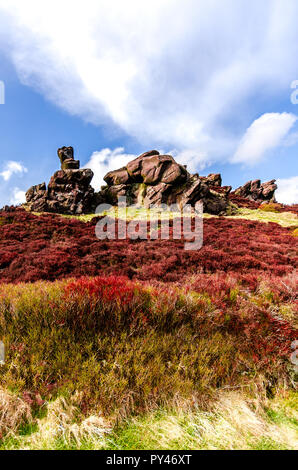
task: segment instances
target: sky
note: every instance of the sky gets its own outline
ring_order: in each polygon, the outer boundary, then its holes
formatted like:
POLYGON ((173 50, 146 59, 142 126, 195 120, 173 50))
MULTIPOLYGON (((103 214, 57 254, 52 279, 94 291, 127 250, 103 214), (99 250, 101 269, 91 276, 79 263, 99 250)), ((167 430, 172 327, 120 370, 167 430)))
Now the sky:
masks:
POLYGON ((137 0, 42 0, 0 0, 0 205, 23 203, 26 190, 32 185, 50 181, 50 177, 59 167, 57 147, 72 145, 82 166, 94 170, 93 186, 98 190, 107 171, 121 167, 141 153, 153 149, 172 154, 178 162, 188 165, 189 171, 204 175, 214 172, 222 174, 223 184, 237 187, 252 179, 278 180, 277 200, 284 203, 298 203, 298 30, 297 26, 298 0, 183 0, 152 0, 148 2, 137 0))

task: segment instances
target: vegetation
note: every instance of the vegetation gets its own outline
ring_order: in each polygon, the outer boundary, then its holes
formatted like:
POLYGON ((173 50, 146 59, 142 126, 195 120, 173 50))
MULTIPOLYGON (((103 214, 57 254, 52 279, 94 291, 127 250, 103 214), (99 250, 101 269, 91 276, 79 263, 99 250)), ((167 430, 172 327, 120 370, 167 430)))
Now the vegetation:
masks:
MULTIPOLYGON (((5 364, 0 366, 0 448, 71 449, 293 449, 298 447, 298 413, 294 366, 291 362, 292 344, 297 337, 297 240, 292 226, 243 219, 245 208, 238 218, 211 218, 204 221, 204 246, 200 251, 186 252, 182 240, 159 241, 97 241, 94 231, 97 218, 86 222, 47 214, 36 216, 21 210, 1 214, 0 251, 0 337, 5 343, 5 364)), ((266 216, 293 217, 288 214, 251 211, 266 216)))
POLYGON ((298 221, 297 214, 290 212, 281 212, 264 210, 264 208, 257 210, 250 209, 246 208, 243 208, 238 210, 238 212, 232 217, 237 219, 241 218, 249 220, 254 220, 262 222, 272 223, 276 223, 284 227, 297 227, 298 221))
MULTIPOLYGON (((292 235, 293 227, 283 227, 274 223, 264 224, 258 221, 243 219, 243 214, 238 218, 212 218, 204 220, 204 244, 200 251, 185 251, 184 240, 172 240, 172 219, 169 240, 98 240, 95 235, 95 226, 99 218, 95 218, 86 223, 75 219, 68 219, 48 214, 37 216, 22 210, 17 210, 3 215, 0 236, 0 282, 30 282, 40 280, 53 280, 69 277, 105 275, 125 275, 132 279, 148 280, 152 279, 183 283, 187 276, 198 273, 231 272, 241 272, 258 274, 269 273, 279 276, 292 272, 297 266, 297 239, 292 235)), ((190 234, 183 234, 189 238, 190 234)))
POLYGON ((6 362, 1 368, 1 386, 9 395, 9 403, 0 420, 0 432, 9 439, 28 427, 32 430, 51 419, 52 408, 70 408, 73 412, 66 411, 66 427, 86 425, 85 420, 95 416, 102 421, 107 429, 114 428, 128 418, 161 409, 176 410, 178 404, 184 403, 194 411, 215 400, 219 390, 232 388, 244 390, 257 400, 273 397, 279 389, 290 390, 293 377, 289 360, 291 345, 297 334, 293 304, 295 296, 295 278, 291 275, 281 281, 277 278, 259 281, 253 276, 240 277, 215 274, 192 276, 183 289, 175 285, 170 287, 163 284, 150 285, 117 277, 82 278, 77 280, 0 286, 0 335, 4 339, 7 353, 6 362), (39 421, 44 411, 47 417, 44 421, 39 421))
POLYGON ((291 393, 283 393, 271 400, 251 398, 238 391, 224 391, 219 391, 219 396, 209 408, 191 410, 181 404, 172 410, 161 408, 155 411, 123 420, 121 425, 110 426, 108 422, 101 417, 95 416, 84 417, 74 405, 60 398, 48 404, 45 416, 36 419, 34 424, 24 426, 18 434, 11 434, 2 440, 1 449, 53 449, 58 450, 71 449, 90 450, 94 449, 117 450, 127 450, 168 449, 178 450, 215 449, 225 450, 240 449, 272 450, 297 449, 297 421, 298 415, 296 397, 291 393))

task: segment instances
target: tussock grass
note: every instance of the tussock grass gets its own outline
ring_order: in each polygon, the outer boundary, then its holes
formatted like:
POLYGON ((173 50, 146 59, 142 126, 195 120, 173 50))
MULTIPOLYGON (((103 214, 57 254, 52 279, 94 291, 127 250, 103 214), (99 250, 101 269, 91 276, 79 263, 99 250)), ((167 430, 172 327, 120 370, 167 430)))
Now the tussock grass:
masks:
POLYGON ((182 409, 171 412, 163 411, 132 420, 125 426, 118 431, 111 443, 110 448, 133 449, 220 449, 224 450, 247 449, 298 449, 298 433, 297 422, 292 418, 288 420, 287 413, 298 415, 294 409, 286 408, 286 412, 282 411, 283 399, 267 400, 263 403, 237 391, 228 392, 222 391, 218 399, 209 410, 186 411, 182 409), (268 416, 273 408, 278 409, 285 421, 276 422, 268 416))
POLYGON ((24 439, 22 445, 32 449, 44 449, 64 447, 69 447, 80 448, 85 441, 89 447, 104 445, 104 437, 106 433, 110 432, 111 428, 107 420, 101 416, 91 415, 85 418, 80 409, 80 396, 77 392, 69 401, 63 397, 59 397, 54 401, 49 403, 47 407, 47 413, 45 417, 36 421, 37 430, 29 436, 24 439))
POLYGON ((297 395, 293 393, 282 393, 270 400, 264 396, 257 399, 240 390, 224 390, 219 392, 216 400, 204 409, 198 408, 191 408, 184 402, 177 403, 174 408, 164 408, 125 420, 120 425, 105 420, 100 416, 91 416, 84 418, 75 404, 77 397, 68 402, 61 397, 48 405, 48 413, 44 418, 37 420, 35 431, 22 434, 14 434, 2 441, 2 448, 37 449, 79 449, 136 450, 206 450, 235 450, 244 449, 271 450, 298 449, 298 422, 297 395))
POLYGON ((26 425, 31 424, 33 420, 31 406, 19 397, 7 390, 0 387, 0 440, 4 435, 8 436, 13 435, 23 426, 26 425))

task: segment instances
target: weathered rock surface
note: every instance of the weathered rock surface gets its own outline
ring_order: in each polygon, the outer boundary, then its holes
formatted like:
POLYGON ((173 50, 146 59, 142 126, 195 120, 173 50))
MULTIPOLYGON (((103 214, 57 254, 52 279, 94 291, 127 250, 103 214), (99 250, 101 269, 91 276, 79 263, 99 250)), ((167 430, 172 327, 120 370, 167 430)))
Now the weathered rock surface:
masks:
POLYGON ((141 155, 127 164, 127 166, 108 173, 104 178, 107 185, 100 193, 102 199, 110 204, 115 205, 119 196, 126 196, 128 204, 137 204, 144 207, 155 206, 162 204, 177 204, 181 207, 187 204, 194 205, 198 201, 202 201, 205 211, 214 214, 218 214, 225 213, 229 205, 228 195, 231 189, 230 186, 227 190, 219 191, 214 191, 214 188, 220 188, 222 182, 220 174, 211 174, 207 177, 201 177, 189 174, 185 166, 178 164, 171 155, 160 155, 158 151, 152 150, 141 155))
POLYGON ((81 214, 94 212, 97 206, 103 203, 117 205, 119 196, 125 196, 128 205, 137 205, 145 207, 176 204, 181 207, 187 204, 194 206, 199 200, 203 203, 204 211, 216 215, 231 213, 234 207, 231 203, 233 197, 246 198, 246 200, 259 202, 274 201, 274 194, 277 187, 274 180, 262 184, 260 180, 251 181, 231 193, 231 186, 222 186, 221 174, 211 174, 205 177, 189 173, 184 165, 178 164, 171 155, 160 155, 158 151, 152 150, 141 155, 122 168, 108 172, 104 179, 107 184, 96 194, 90 184, 94 173, 89 169, 79 169, 79 161, 74 160, 73 147, 63 147, 57 150, 61 165, 61 170, 55 172, 47 187, 45 183, 31 187, 26 194, 27 204, 30 210, 38 212, 46 211, 67 214, 81 214))
POLYGON ((257 202, 275 202, 275 192, 278 186, 275 184, 276 180, 273 180, 263 183, 259 180, 254 180, 248 182, 244 185, 236 189, 233 193, 237 196, 244 197, 257 202))
POLYGON ((45 183, 31 187, 26 193, 26 199, 29 209, 36 212, 51 212, 67 214, 77 214, 90 213, 95 209, 97 201, 94 191, 90 184, 93 177, 93 172, 89 169, 74 168, 80 164, 73 159, 73 147, 64 147, 58 150, 58 154, 63 169, 57 171, 51 178, 47 188, 45 183))
POLYGON ((74 160, 74 152, 73 147, 67 147, 63 147, 58 149, 57 153, 61 163, 61 168, 62 170, 73 169, 79 169, 80 167, 80 163, 78 160, 74 160))
POLYGON ((221 187, 222 185, 222 179, 220 174, 210 174, 206 177, 201 177, 200 179, 206 184, 211 187, 221 187))

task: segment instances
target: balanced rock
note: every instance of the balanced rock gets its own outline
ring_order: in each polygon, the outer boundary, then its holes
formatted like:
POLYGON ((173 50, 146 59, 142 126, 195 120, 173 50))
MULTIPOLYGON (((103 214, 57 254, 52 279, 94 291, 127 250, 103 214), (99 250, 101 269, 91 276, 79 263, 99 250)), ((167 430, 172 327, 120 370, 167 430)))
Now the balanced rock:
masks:
POLYGON ((63 147, 58 149, 57 152, 59 158, 61 163, 61 168, 62 170, 73 169, 79 169, 80 167, 80 163, 78 160, 74 160, 74 152, 73 147, 69 146, 70 147, 63 147))
POLYGON ((275 192, 278 186, 275 184, 276 180, 272 180, 261 184, 261 180, 257 179, 257 180, 250 181, 238 188, 233 192, 236 196, 240 196, 256 202, 275 202, 275 192))

